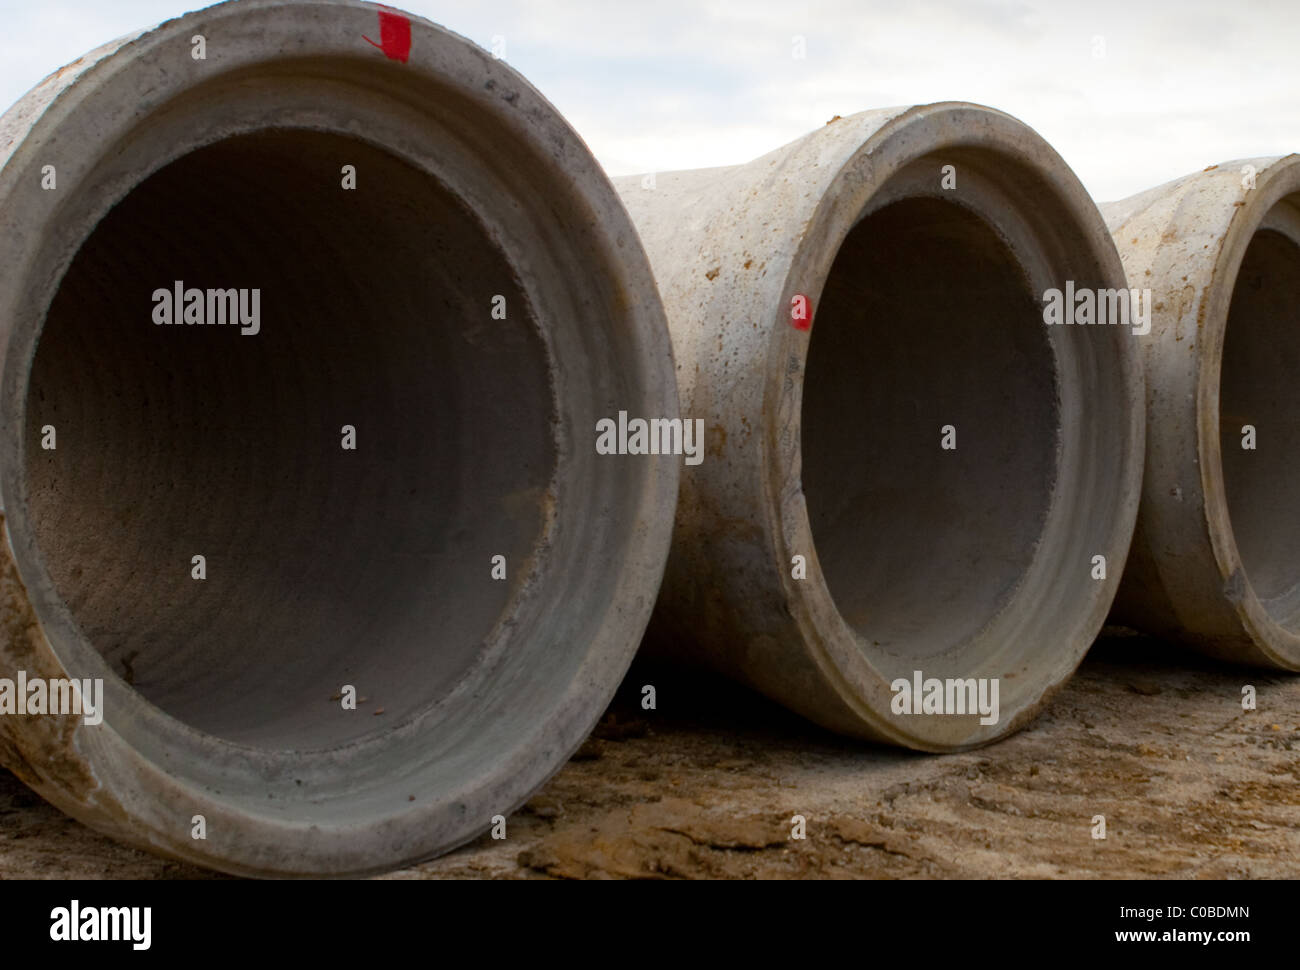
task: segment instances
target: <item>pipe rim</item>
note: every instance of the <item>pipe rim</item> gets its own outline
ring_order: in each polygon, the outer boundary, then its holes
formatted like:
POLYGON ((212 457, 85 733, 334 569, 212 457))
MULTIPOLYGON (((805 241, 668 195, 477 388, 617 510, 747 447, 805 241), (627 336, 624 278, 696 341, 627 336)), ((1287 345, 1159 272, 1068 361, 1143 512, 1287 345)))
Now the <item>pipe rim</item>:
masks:
MULTIPOLYGON (((764 395, 763 486, 768 496, 770 549, 788 606, 820 671, 864 727, 863 733, 926 751, 952 751, 973 748, 1014 732, 1038 712, 1075 669, 1100 629, 1116 591, 1136 519, 1140 490, 1145 426, 1143 376, 1135 339, 1127 333, 1110 333, 1117 361, 1110 376, 1118 413, 1112 430, 1123 439, 1118 455, 1121 466, 1110 501, 1096 501, 1107 521, 1103 549, 1108 561, 1107 576, 1080 598, 1052 663, 1040 663, 1036 677, 1026 668, 1017 688, 1024 697, 994 725, 957 725, 975 718, 892 718, 879 713, 889 709, 890 678, 871 660, 836 608, 819 568, 813 568, 816 548, 799 482, 801 405, 782 389, 788 373, 805 365, 809 338, 790 327, 787 304, 774 309, 764 395), (788 564, 793 553, 811 550, 807 580, 793 580, 788 564), (782 444, 782 432, 794 427, 793 444, 782 444), (829 624, 818 621, 818 615, 835 617, 829 624)), ((909 109, 890 120, 866 141, 836 175, 813 215, 804 243, 792 260, 784 292, 814 295, 812 334, 816 333, 817 307, 834 254, 891 176, 907 162, 959 144, 981 147, 1016 157, 1036 153, 1062 207, 1080 231, 1080 245, 1096 262, 1102 286, 1127 285, 1118 254, 1100 215, 1078 179, 1043 139, 1016 119, 992 109, 957 101, 909 109)))
MULTIPOLYGON (((120 729, 139 737, 142 725, 165 726, 181 749, 199 744, 212 761, 195 774, 177 775, 164 749, 143 752, 115 727, 114 700, 130 693, 115 673, 105 677, 108 713, 102 726, 61 726, 60 752, 68 764, 19 764, 22 777, 65 811, 117 837, 169 855, 244 875, 358 874, 382 871, 449 850, 488 829, 494 814, 507 815, 558 769, 594 726, 636 651, 666 561, 680 468, 670 459, 621 475, 633 482, 627 516, 593 515, 607 548, 623 556, 606 584, 615 595, 592 605, 571 643, 572 676, 541 717, 502 749, 491 764, 462 766, 460 788, 428 802, 397 800, 396 787, 424 793, 436 765, 417 765, 426 782, 379 781, 385 804, 369 804, 364 791, 339 794, 359 815, 326 819, 252 811, 248 799, 222 794, 219 776, 229 770, 272 781, 286 759, 242 767, 239 746, 206 738, 160 711, 134 710, 120 729), (190 839, 191 816, 207 817, 209 841, 190 839), (382 845, 370 836, 386 828, 382 845)), ((403 71, 462 96, 514 137, 530 156, 554 161, 576 209, 565 241, 574 249, 599 247, 604 263, 590 268, 603 290, 581 300, 586 319, 600 310, 627 334, 620 394, 582 402, 605 413, 622 407, 669 418, 677 416, 674 368, 662 309, 640 240, 607 178, 578 136, 553 107, 514 70, 458 36, 417 17, 409 17, 413 41, 408 63, 390 64, 361 37, 377 37, 379 6, 364 3, 239 0, 171 20, 84 67, 79 77, 26 128, 0 175, 0 198, 12 221, 22 215, 20 183, 44 163, 37 146, 45 146, 64 124, 93 116, 102 119, 101 137, 80 142, 81 168, 59 166, 60 187, 76 191, 131 123, 140 101, 112 101, 105 91, 149 90, 155 98, 178 97, 202 83, 167 71, 166 44, 189 53, 191 34, 206 33, 209 44, 226 28, 246 34, 237 50, 214 56, 217 75, 284 64, 283 52, 373 64, 376 71, 403 71)), ((11 233, 1 245, 19 283, 1 295, 5 422, 2 490, 14 604, 41 636, 27 662, 56 676, 104 676, 70 651, 70 630, 56 612, 45 568, 33 564, 31 537, 26 529, 21 432, 27 370, 49 301, 86 233, 50 270, 38 258, 23 260, 11 233)), ((559 454, 579 467, 610 468, 595 461, 589 426, 579 427, 568 410, 560 414, 559 454)), ((102 210, 73 217, 91 225, 138 182, 121 181, 118 194, 101 184, 102 210)), ((418 715, 389 732, 415 751, 428 718, 418 715)), ((556 394, 580 388, 578 378, 551 364, 567 383, 556 394)), ((366 743, 349 752, 351 764, 366 764, 366 743)), ((474 685, 466 681, 458 691, 468 706, 474 685)), ((593 596, 579 588, 568 595, 576 603, 593 596)), ((21 652, 16 646, 0 658, 13 663, 21 652)), ((620 480, 603 480, 606 493, 620 480)), ((535 601, 534 614, 551 608, 535 601)))
POLYGON ((1280 623, 1259 596, 1251 581, 1238 546, 1229 511, 1221 442, 1220 387, 1229 309, 1246 252, 1255 236, 1277 206, 1300 193, 1300 155, 1292 154, 1279 159, 1259 174, 1254 190, 1244 191, 1244 204, 1235 205, 1206 289, 1207 293, 1201 335, 1205 352, 1197 357, 1196 390, 1196 426, 1204 504, 1204 522, 1224 592, 1242 628, 1266 664, 1283 669, 1300 670, 1300 634, 1280 623))

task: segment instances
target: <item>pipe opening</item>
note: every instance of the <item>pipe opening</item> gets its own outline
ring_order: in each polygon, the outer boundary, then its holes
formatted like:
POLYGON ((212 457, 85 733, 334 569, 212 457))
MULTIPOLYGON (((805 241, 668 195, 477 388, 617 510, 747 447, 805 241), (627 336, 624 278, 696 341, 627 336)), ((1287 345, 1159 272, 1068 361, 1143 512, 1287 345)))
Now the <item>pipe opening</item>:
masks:
POLYGON ((113 208, 81 246, 50 306, 33 362, 26 406, 24 477, 32 532, 57 594, 87 642, 141 695, 187 725, 224 739, 266 749, 325 748, 376 732, 446 696, 473 666, 529 571, 529 560, 547 530, 556 453, 551 363, 536 320, 509 260, 476 217, 433 177, 369 143, 334 134, 282 128, 235 136, 187 154, 149 177, 113 208), (260 331, 249 335, 228 324, 154 324, 152 294, 177 282, 189 288, 260 290, 260 331), (339 690, 348 683, 366 700, 352 716, 340 716, 339 690), (487 581, 491 556, 506 556, 508 581, 487 581), (340 187, 345 163, 358 169, 355 191, 340 187), (343 449, 344 425, 355 427, 356 450, 343 449), (507 319, 490 315, 497 294, 506 299, 507 319), (56 428, 56 449, 41 448, 46 425, 56 428), (206 579, 193 579, 195 555, 205 556, 206 579))
MULTIPOLYGON (((1268 227, 1255 232, 1246 250, 1233 289, 1225 331, 1220 380, 1221 454, 1227 504, 1234 538, 1249 582, 1264 606, 1277 622, 1297 633, 1300 629, 1300 519, 1294 512, 1300 501, 1300 418, 1300 300, 1300 246, 1291 235, 1268 227), (1248 425, 1254 428, 1253 449, 1249 438, 1248 425)), ((1294 196, 1277 205, 1274 211, 1289 209, 1300 200, 1294 196)))
POLYGON ((858 222, 840 248, 825 284, 808 353, 802 403, 802 481, 821 570, 840 615, 870 646, 909 659, 933 656, 978 634, 1006 607, 1030 567, 1054 495, 1060 416, 1055 360, 1038 304, 1022 266, 990 225, 972 211, 946 200, 913 196, 887 205, 858 222), (955 429, 955 450, 943 449, 944 426, 955 429))

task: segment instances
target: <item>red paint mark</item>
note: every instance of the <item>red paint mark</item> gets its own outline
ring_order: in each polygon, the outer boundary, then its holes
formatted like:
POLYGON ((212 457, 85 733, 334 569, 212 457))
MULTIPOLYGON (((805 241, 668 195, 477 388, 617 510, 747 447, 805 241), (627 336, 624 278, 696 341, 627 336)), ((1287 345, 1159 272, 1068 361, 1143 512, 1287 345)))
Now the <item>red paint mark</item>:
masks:
POLYGON ((398 14, 380 11, 378 15, 381 39, 380 44, 363 35, 363 39, 383 51, 387 58, 407 63, 411 46, 411 27, 409 19, 398 14))
POLYGON ((796 329, 803 331, 810 330, 812 322, 812 303, 810 298, 803 294, 795 294, 791 299, 791 306, 790 315, 791 325, 796 329))

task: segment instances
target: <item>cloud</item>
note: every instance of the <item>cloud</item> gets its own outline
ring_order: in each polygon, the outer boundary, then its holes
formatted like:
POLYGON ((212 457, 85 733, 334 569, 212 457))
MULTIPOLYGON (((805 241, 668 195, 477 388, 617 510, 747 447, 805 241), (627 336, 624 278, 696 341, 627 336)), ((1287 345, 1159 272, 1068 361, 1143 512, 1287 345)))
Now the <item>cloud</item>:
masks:
MULTIPOLYGON (((633 4, 619 0, 486 0, 476 4, 407 0, 406 7, 489 48, 495 36, 505 37, 506 59, 557 105, 613 174, 742 163, 821 125, 832 116, 871 108, 945 100, 969 100, 998 107, 1034 126, 1063 155, 1095 196, 1115 199, 1225 159, 1300 150, 1300 57, 1300 8, 1291 3, 1202 0, 1156 5, 1106 0, 1088 4, 962 0, 784 2, 780 0, 666 0, 633 4), (796 37, 804 39, 806 59, 793 58, 796 37)), ((13 101, 46 74, 108 39, 179 13, 169 0, 119 0, 111 5, 84 0, 45 0, 40 4, 0 4, 0 100, 13 101)))

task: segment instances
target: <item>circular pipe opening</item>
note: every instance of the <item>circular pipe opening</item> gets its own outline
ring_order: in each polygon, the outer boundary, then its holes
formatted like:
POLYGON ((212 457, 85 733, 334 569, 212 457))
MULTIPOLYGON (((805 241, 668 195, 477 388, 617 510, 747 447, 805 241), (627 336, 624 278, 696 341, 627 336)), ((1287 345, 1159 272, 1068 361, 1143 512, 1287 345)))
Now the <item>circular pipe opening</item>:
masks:
POLYGON ((1246 247, 1233 289, 1226 324, 1219 386, 1221 449, 1225 496, 1233 534, 1248 581, 1264 607, 1276 622, 1294 632, 1300 631, 1300 519, 1293 513, 1300 501, 1300 387, 1295 375, 1300 372, 1300 256, 1300 220, 1294 216, 1300 197, 1292 196, 1279 202, 1266 216, 1246 247))
POLYGON ((803 395, 802 475, 809 516, 822 572, 840 614, 865 642, 891 654, 913 658, 931 656, 973 637, 1004 609, 1030 568, 1054 493, 1060 416, 1054 357, 1038 305, 1021 265, 992 227, 971 210, 938 198, 906 198, 873 212, 855 226, 840 247, 826 281, 808 356, 803 395))
POLYGON ((435 25, 366 4, 277 2, 220 5, 131 39, 53 76, 10 113, 28 126, 0 172, 1 264, 14 268, 0 292, 4 332, 0 480, 11 561, 0 562, 23 622, 40 631, 0 657, 0 667, 103 680, 102 723, 36 718, 14 727, 0 750, 44 797, 99 830, 153 850, 243 875, 371 874, 461 845, 524 802, 584 739, 616 689, 645 627, 667 555, 680 463, 597 456, 591 429, 618 411, 671 419, 678 415, 673 363, 661 304, 636 233, 600 167, 552 106, 504 63, 435 25), (257 326, 186 322, 186 295, 201 291, 203 314, 257 302, 257 326), (157 295, 180 282, 179 323, 156 323, 157 295), (197 69, 189 53, 198 22, 221 56, 197 69), (32 192, 47 165, 58 169, 58 193, 32 192), (208 819, 207 840, 191 838, 193 815, 208 819), (358 709, 344 708, 344 685, 356 687, 358 709), (379 51, 366 37, 403 41, 379 51))
MULTIPOLYGON (((1117 310, 1098 326, 1097 306, 1123 306, 1124 270, 1095 205, 1058 156, 1023 124, 990 109, 956 104, 915 108, 889 123, 875 142, 845 163, 818 203, 818 213, 787 286, 796 291, 813 273, 820 282, 802 382, 788 380, 801 347, 795 327, 769 357, 769 389, 779 402, 790 387, 799 391, 798 502, 781 505, 786 556, 813 549, 807 580, 782 581, 800 632, 830 689, 800 709, 838 729, 932 751, 959 750, 989 742, 1025 724, 1071 674, 1105 621, 1131 539, 1139 496, 1144 422, 1136 320, 1117 310), (937 682, 948 706, 940 711, 911 698, 937 682), (952 167, 957 184, 941 188, 934 174, 952 167)), ((785 482, 779 448, 772 468, 779 488, 785 482)))
POLYGON ((103 219, 77 253, 50 306, 33 363, 27 405, 26 483, 33 530, 56 591, 82 635, 135 690, 182 723, 226 740, 266 749, 329 748, 378 730, 377 717, 339 717, 340 685, 357 685, 363 711, 399 721, 450 692, 478 658, 544 530, 556 459, 548 353, 510 265, 473 215, 435 180, 388 153, 350 137, 300 130, 245 134, 198 149, 148 177, 103 219), (323 176, 346 164, 363 173, 352 192, 323 176), (510 582, 486 581, 489 553, 505 555, 510 582), (494 294, 511 310, 504 320, 490 314, 494 294), (41 449, 45 426, 55 428, 57 448, 41 449))

